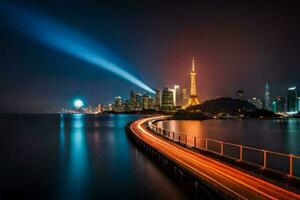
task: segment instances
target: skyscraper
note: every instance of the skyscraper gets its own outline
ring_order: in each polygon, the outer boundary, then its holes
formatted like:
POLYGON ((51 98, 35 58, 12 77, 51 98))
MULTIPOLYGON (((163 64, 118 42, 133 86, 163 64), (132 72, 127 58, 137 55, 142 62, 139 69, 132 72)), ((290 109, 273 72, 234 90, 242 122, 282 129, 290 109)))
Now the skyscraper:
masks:
POLYGON ((132 111, 132 107, 130 101, 131 100, 125 99, 123 102, 123 107, 124 111, 132 111))
POLYGON ((156 90, 155 99, 155 104, 154 102, 155 106, 155 108, 158 112, 160 110, 161 106, 161 94, 160 90, 156 90))
POLYGON ((123 111, 122 108, 122 100, 120 96, 116 96, 115 99, 113 107, 113 110, 117 112, 122 112, 123 111))
POLYGON ((192 70, 190 74, 191 78, 191 82, 190 95, 188 99, 187 105, 186 103, 183 107, 185 110, 186 108, 191 106, 200 104, 200 102, 197 96, 196 87, 196 74, 195 70, 194 57, 192 60, 192 70))
POLYGON ((98 104, 95 110, 95 114, 97 114, 103 111, 103 106, 100 104, 98 104))
POLYGON ((104 105, 103 110, 104 111, 112 111, 113 109, 113 104, 107 104, 109 105, 104 105))
POLYGON ((136 106, 136 93, 133 91, 131 91, 130 94, 130 104, 132 108, 135 108, 136 106))
POLYGON ((277 102, 277 112, 283 113, 284 111, 285 113, 285 107, 286 101, 285 97, 279 96, 279 98, 278 96, 276 100, 277 102))
POLYGON ((182 90, 181 92, 179 85, 176 92, 176 106, 182 106, 183 105, 182 90))
POLYGON ((298 112, 300 112, 300 97, 298 97, 298 112))
POLYGON ((150 96, 149 95, 148 104, 148 109, 155 109, 155 98, 154 98, 150 96))
POLYGON ((136 110, 141 110, 142 108, 142 103, 143 105, 142 99, 142 95, 138 93, 136 93, 136 110))
POLYGON ((183 89, 182 92, 182 105, 183 105, 187 104, 188 100, 188 94, 187 89, 183 89))
POLYGON ((277 107, 277 101, 273 101, 272 104, 272 110, 273 112, 277 112, 278 108, 277 107))
POLYGON ((270 107, 270 87, 268 83, 266 83, 265 90, 264 106, 264 109, 267 110, 271 110, 270 107))
POLYGON ((169 111, 173 109, 174 102, 173 101, 173 93, 169 88, 165 87, 163 90, 162 95, 162 100, 161 109, 164 111, 169 111))
POLYGON ((290 87, 289 89, 288 87, 287 102, 287 112, 297 112, 298 108, 297 96, 297 92, 296 87, 290 87))
POLYGON ((143 95, 142 100, 142 106, 143 104, 142 108, 145 109, 149 109, 149 95, 147 92, 143 95))
POLYGON ((179 93, 179 85, 174 85, 174 91, 173 96, 174 102, 174 106, 176 106, 180 105, 179 102, 180 104, 179 93))

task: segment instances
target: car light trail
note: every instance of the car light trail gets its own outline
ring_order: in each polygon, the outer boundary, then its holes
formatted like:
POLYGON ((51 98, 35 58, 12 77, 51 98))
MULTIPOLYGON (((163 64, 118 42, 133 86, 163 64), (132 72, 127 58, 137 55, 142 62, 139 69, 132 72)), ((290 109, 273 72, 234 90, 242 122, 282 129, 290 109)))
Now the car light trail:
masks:
POLYGON ((91 40, 85 36, 81 34, 76 30, 72 29, 67 26, 50 19, 37 15, 9 6, 1 6, 8 19, 9 23, 13 23, 11 27, 18 31, 36 39, 43 44, 85 61, 89 63, 111 72, 143 89, 152 93, 156 92, 143 82, 120 66, 128 66, 122 60, 102 46, 96 44, 96 42, 91 40))
POLYGON ((154 134, 142 125, 149 120, 159 119, 154 117, 135 121, 130 127, 133 133, 142 140, 168 158, 175 161, 189 170, 195 172, 198 176, 203 178, 231 193, 238 198, 243 199, 300 199, 300 195, 296 193, 292 192, 266 181, 245 173, 237 169, 210 158, 207 157, 181 146, 168 141, 154 134))

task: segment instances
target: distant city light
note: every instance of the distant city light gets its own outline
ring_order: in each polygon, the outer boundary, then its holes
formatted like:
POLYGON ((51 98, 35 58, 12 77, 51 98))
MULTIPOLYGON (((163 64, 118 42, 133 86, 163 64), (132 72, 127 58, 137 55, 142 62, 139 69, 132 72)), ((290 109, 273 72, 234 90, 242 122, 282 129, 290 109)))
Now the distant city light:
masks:
POLYGON ((83 107, 83 105, 84 105, 82 100, 78 99, 74 101, 74 105, 76 109, 79 109, 83 107))
POLYGON ((286 114, 291 115, 297 114, 299 112, 295 111, 290 111, 292 112, 286 112, 286 114))
POLYGON ((288 88, 288 90, 295 90, 297 88, 295 87, 292 87, 288 88))

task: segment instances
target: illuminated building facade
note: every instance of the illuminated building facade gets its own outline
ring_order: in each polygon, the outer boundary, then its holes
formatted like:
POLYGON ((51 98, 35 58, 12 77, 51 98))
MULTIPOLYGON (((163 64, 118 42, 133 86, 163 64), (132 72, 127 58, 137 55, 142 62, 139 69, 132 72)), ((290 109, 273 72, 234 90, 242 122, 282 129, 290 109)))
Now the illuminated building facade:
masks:
POLYGON ((300 97, 298 97, 298 112, 300 112, 300 97))
POLYGON ((100 104, 98 104, 95 110, 95 113, 99 113, 103 111, 103 106, 100 104))
POLYGON ((154 98, 150 96, 149 95, 148 104, 148 109, 152 109, 151 110, 155 109, 155 98, 154 98))
POLYGON ((190 95, 188 99, 187 104, 186 103, 183 107, 185 110, 186 108, 191 106, 200 104, 200 102, 197 96, 196 87, 196 74, 195 70, 194 57, 192 60, 192 70, 190 74, 191 78, 191 82, 190 95))
POLYGON ((290 87, 289 89, 288 87, 287 102, 287 112, 297 112, 298 108, 298 103, 297 92, 296 87, 290 87))
POLYGON ((132 111, 132 107, 130 101, 131 100, 125 99, 123 103, 123 111, 132 111))
POLYGON ((278 102, 274 101, 272 103, 272 110, 273 112, 277 112, 278 108, 277 107, 277 103, 278 102))
POLYGON ((161 94, 160 90, 156 90, 155 101, 154 105, 155 103, 155 108, 158 112, 160 110, 161 106, 161 94))
POLYGON ((143 100, 142 99, 142 95, 138 93, 136 93, 136 106, 135 106, 137 110, 141 110, 142 108, 143 100))
POLYGON ((263 107, 263 103, 259 98, 255 97, 252 98, 247 101, 255 105, 258 109, 262 109, 263 107))
POLYGON ((183 89, 182 92, 182 105, 183 105, 187 104, 188 100, 188 93, 187 89, 183 89))
POLYGON ((174 85, 174 91, 173 96, 174 102, 174 106, 177 106, 181 105, 180 102, 180 98, 179 85, 174 85))
POLYGON ((283 113, 285 112, 286 100, 286 98, 281 96, 279 96, 278 98, 277 96, 276 102, 277 108, 276 112, 283 113))
POLYGON ((111 104, 107 104, 109 105, 105 105, 103 108, 103 111, 112 111, 113 109, 113 105, 111 104))
POLYGON ((132 108, 135 108, 136 106, 136 93, 133 91, 131 91, 130 94, 130 104, 132 108))
POLYGON ((173 100, 173 91, 166 87, 163 89, 162 96, 162 100, 161 109, 164 111, 171 111, 173 108, 174 103, 173 100))
POLYGON ((143 95, 142 100, 142 108, 145 109, 149 109, 149 98, 150 98, 148 93, 147 92, 143 95))
POLYGON ((123 111, 122 102, 122 98, 120 96, 116 96, 115 99, 113 106, 113 110, 117 112, 122 112, 123 111))
POLYGON ((265 87, 265 92, 264 105, 264 109, 267 110, 271 110, 270 107, 270 87, 268 83, 267 83, 265 87))

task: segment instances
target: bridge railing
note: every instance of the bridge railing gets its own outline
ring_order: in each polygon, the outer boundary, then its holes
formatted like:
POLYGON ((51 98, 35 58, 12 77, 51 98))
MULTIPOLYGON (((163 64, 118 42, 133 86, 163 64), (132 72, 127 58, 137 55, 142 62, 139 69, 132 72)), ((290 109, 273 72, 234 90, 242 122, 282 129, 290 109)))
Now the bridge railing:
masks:
POLYGON ((151 130, 157 134, 161 135, 166 138, 187 147, 205 151, 234 160, 238 162, 242 162, 251 165, 279 173, 293 178, 300 179, 300 155, 286 154, 272 151, 268 150, 260 149, 238 144, 231 143, 219 140, 202 137, 191 136, 184 133, 161 128, 152 123, 155 121, 148 121, 148 126, 151 130))

